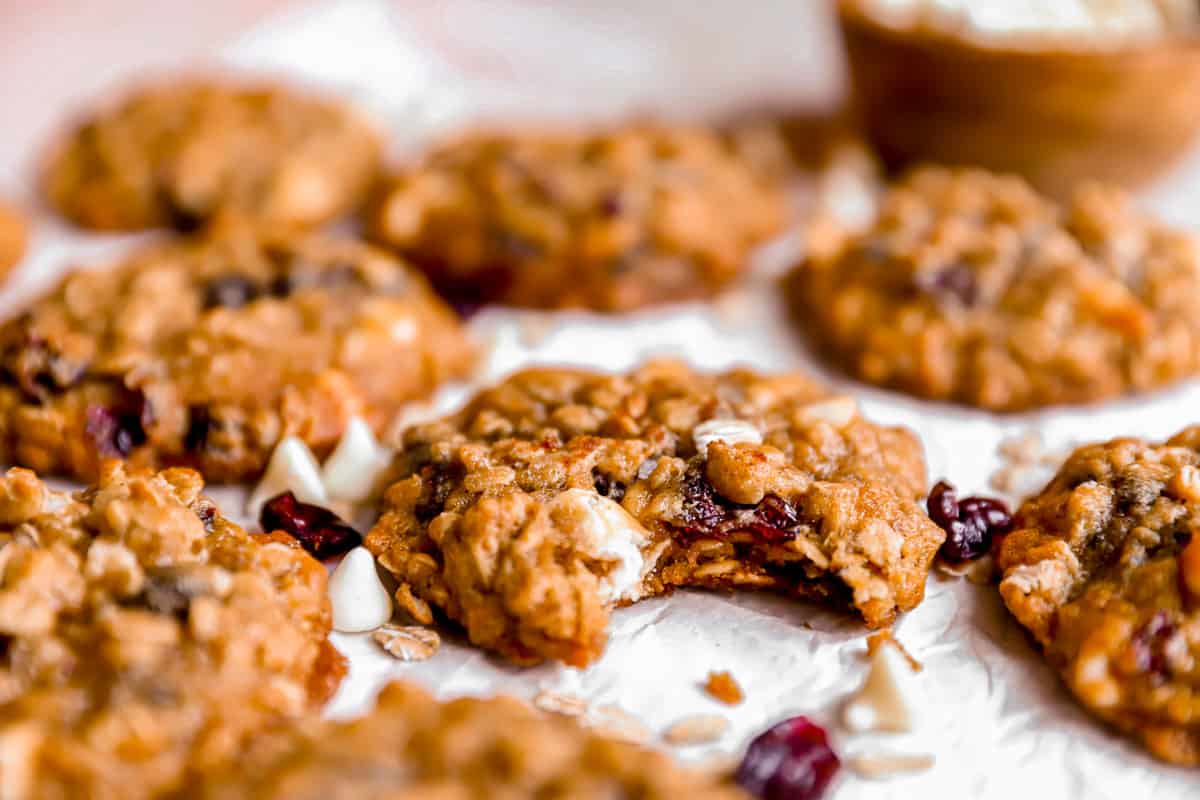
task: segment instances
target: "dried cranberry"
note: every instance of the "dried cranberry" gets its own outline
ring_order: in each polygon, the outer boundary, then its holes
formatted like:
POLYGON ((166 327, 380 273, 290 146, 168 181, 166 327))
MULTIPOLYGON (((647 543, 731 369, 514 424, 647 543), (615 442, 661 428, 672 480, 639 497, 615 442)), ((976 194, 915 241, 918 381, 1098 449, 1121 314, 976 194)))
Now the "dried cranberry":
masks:
POLYGON ((726 519, 727 509, 723 508, 715 491, 697 467, 693 466, 684 476, 682 483, 682 512, 681 519, 686 528, 701 536, 709 534, 726 519))
POLYGON ((423 493, 424 499, 418 503, 414 509, 414 515, 422 522, 426 524, 441 513, 458 479, 462 478, 462 470, 454 465, 440 462, 423 466, 419 472, 426 493, 423 493))
POLYGON ((613 480, 597 469, 593 469, 594 487, 599 494, 620 503, 626 493, 626 487, 624 483, 613 480))
POLYGON ((940 481, 933 488, 927 500, 927 508, 930 518, 948 534, 939 552, 946 561, 961 562, 977 558, 989 552, 994 536, 1008 532, 1012 526, 1012 518, 1008 508, 1002 501, 991 498, 974 496, 958 500, 954 487, 946 481, 940 481))
POLYGON ((213 531, 217 510, 216 506, 206 499, 202 499, 195 508, 195 512, 205 528, 206 532, 210 533, 213 531))
POLYGON ((184 439, 184 444, 186 449, 193 452, 201 450, 205 445, 212 422, 211 415, 208 408, 204 406, 190 406, 189 411, 189 422, 184 439))
POLYGON ((625 205, 622 195, 619 191, 613 190, 605 193, 600 199, 599 210, 601 215, 607 218, 614 218, 619 216, 623 213, 625 205))
POLYGON ((204 289, 204 309, 211 309, 220 307, 225 308, 237 309, 255 300, 260 295, 260 289, 257 284, 245 276, 234 274, 217 277, 208 282, 204 289))
POLYGON ((736 774, 736 782, 753 795, 764 800, 815 800, 821 796, 838 771, 840 760, 829 745, 825 730, 805 717, 798 716, 779 723, 753 740, 748 747, 736 774))
POLYGON ((330 558, 345 553, 362 543, 361 535, 331 511, 322 507, 298 501, 290 490, 267 501, 260 514, 260 524, 264 532, 282 530, 297 540, 305 550, 318 559, 330 558))
POLYGON ((91 405, 87 407, 85 430, 102 456, 113 458, 125 458, 136 447, 147 442, 146 426, 151 418, 150 410, 142 393, 123 389, 117 392, 110 406, 91 405))
POLYGON ((183 233, 191 233, 197 231, 203 226, 205 219, 203 214, 192 210, 182 205, 172 193, 164 190, 159 195, 166 213, 168 226, 183 233))
POLYGON ((1159 683, 1167 677, 1168 668, 1166 654, 1166 645, 1176 632, 1176 627, 1165 610, 1160 610, 1156 614, 1133 633, 1130 643, 1138 670, 1148 675, 1159 683))
POLYGON ((966 264, 955 264, 943 269, 927 279, 924 288, 933 293, 953 298, 963 305, 969 307, 976 303, 978 290, 974 271, 966 264))
POLYGON ((790 541, 796 537, 796 529, 800 523, 800 518, 795 507, 777 495, 769 494, 754 508, 753 521, 748 527, 761 537, 770 542, 790 541))

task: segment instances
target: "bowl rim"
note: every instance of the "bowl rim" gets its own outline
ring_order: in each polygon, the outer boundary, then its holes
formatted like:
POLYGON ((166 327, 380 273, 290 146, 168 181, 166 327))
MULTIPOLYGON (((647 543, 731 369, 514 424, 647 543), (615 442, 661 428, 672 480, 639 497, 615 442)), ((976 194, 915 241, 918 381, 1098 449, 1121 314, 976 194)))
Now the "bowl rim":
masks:
POLYGON ((898 41, 912 42, 945 48, 965 54, 1027 59, 1049 57, 1091 60, 1115 57, 1161 57, 1164 52, 1176 51, 1181 48, 1200 52, 1200 27, 1189 33, 1172 33, 1162 36, 1134 37, 1109 43, 1080 43, 1078 39, 1013 35, 990 37, 986 35, 972 34, 926 25, 904 28, 886 23, 868 9, 864 0, 836 0, 837 13, 843 28, 849 23, 868 30, 874 35, 898 41))

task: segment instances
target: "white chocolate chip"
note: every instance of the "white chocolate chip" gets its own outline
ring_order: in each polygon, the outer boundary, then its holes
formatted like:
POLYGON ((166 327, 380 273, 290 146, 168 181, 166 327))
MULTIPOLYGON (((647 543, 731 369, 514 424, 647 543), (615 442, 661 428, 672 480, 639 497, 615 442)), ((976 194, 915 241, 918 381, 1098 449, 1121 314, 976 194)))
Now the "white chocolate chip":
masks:
POLYGON ((698 453, 703 457, 707 457, 708 446, 715 441, 721 441, 730 445, 739 443, 762 444, 762 433, 752 424, 743 420, 735 419, 711 419, 695 426, 692 431, 692 438, 698 453))
POLYGON ((879 730, 902 732, 911 731, 916 724, 920 702, 916 673, 905 654, 896 645, 885 641, 874 651, 867 676, 859 692, 845 706, 843 715, 846 726, 856 732, 879 730))
POLYGON ((317 461, 306 444, 296 436, 289 436, 281 440, 273 452, 266 471, 247 503, 247 514, 256 518, 266 501, 286 491, 291 491, 300 502, 326 506, 328 498, 317 461))
POLYGON ((326 491, 331 498, 353 503, 363 501, 370 496, 380 477, 391 461, 392 452, 378 443, 369 425, 357 415, 350 420, 336 448, 322 467, 321 476, 326 491))
POLYGON ((372 554, 366 548, 356 547, 347 554, 330 577, 328 589, 331 603, 333 629, 347 633, 371 631, 387 623, 393 614, 391 596, 380 580, 372 554))
POLYGON ((855 398, 848 396, 841 396, 805 405, 797 409, 801 419, 828 423, 836 428, 842 428, 848 425, 857 417, 859 409, 855 398))
POLYGON ((630 601, 640 598, 642 580, 649 568, 642 551, 649 543, 649 533, 636 519, 617 503, 592 491, 577 488, 567 490, 556 497, 547 508, 548 513, 562 525, 568 526, 577 538, 577 546, 591 559, 611 564, 608 572, 599 580, 601 597, 605 602, 630 601))

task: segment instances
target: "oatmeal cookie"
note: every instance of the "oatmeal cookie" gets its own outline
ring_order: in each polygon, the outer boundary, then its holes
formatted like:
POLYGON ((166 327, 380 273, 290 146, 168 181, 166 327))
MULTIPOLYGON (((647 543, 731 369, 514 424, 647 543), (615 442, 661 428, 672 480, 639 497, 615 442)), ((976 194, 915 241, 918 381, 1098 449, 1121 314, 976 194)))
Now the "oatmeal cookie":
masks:
POLYGON ((75 495, 50 491, 31 471, 13 467, 0 480, 0 786, 4 796, 32 800, 74 798, 153 798, 179 791, 197 774, 241 753, 261 730, 310 713, 333 692, 346 668, 327 638, 330 622, 325 569, 283 534, 250 535, 224 518, 204 495, 199 474, 179 467, 159 473, 128 471, 118 462, 107 462, 96 485, 75 495))
POLYGON ((978 170, 918 169, 889 191, 874 227, 860 235, 835 234, 813 243, 811 254, 790 278, 789 294, 798 319, 838 364, 863 380, 927 398, 954 401, 1001 412, 1065 403, 1086 403, 1163 386, 1195 374, 1200 366, 1200 257, 1194 237, 1159 224, 1136 211, 1125 194, 1096 184, 1080 188, 1069 206, 1060 208, 1018 179, 978 170))
POLYGON ((383 690, 375 711, 353 722, 312 721, 261 739, 228 769, 208 776, 197 795, 205 800, 329 800, 337 798, 452 798, 462 800, 493 798, 577 798, 581 800, 634 797, 652 800, 687 797, 697 800, 736 800, 749 797, 723 776, 681 768, 664 754, 588 731, 569 718, 544 714, 513 697, 466 698, 440 703, 412 684, 394 683, 383 690))
POLYGON ((376 132, 359 115, 343 105, 278 86, 260 86, 189 80, 144 88, 129 95, 113 108, 97 111, 67 135, 48 161, 43 180, 49 202, 77 224, 96 229, 137 229, 164 225, 188 230, 226 209, 274 223, 312 226, 350 211, 361 201, 377 169, 382 145, 376 132))
POLYGON ((924 492, 925 472, 920 442, 909 430, 878 426, 860 417, 853 399, 834 396, 802 375, 761 376, 746 370, 702 375, 677 362, 653 362, 627 375, 606 375, 571 369, 538 369, 522 372, 477 397, 456 416, 406 430, 382 516, 365 543, 400 581, 397 602, 420 622, 431 622, 435 608, 462 624, 473 642, 524 665, 550 658, 585 666, 602 652, 611 609, 679 587, 767 589, 855 609, 873 628, 884 625, 922 600, 927 569, 944 536, 915 502, 924 492))
POLYGON ((375 238, 399 251, 425 270, 440 290, 465 302, 498 302, 545 308, 580 307, 611 311, 710 296, 743 270, 751 248, 782 228, 785 212, 782 192, 739 158, 717 134, 705 130, 637 125, 602 132, 488 133, 469 136, 436 149, 419 164, 394 178, 369 213, 369 228, 375 238))
POLYGON ((1160 445, 1122 438, 1077 449, 1040 494, 1026 502, 1017 514, 1015 531, 1002 538, 996 548, 1003 601, 1019 622, 1031 632, 1072 693, 1091 712, 1138 739, 1157 757, 1181 764, 1200 765, 1200 534, 1200 426, 1193 426, 1160 445))
POLYGON ((427 394, 442 381, 467 371, 473 352, 454 313, 432 294, 421 276, 385 254, 351 240, 273 232, 240 224, 222 224, 202 238, 172 241, 139 252, 110 271, 78 271, 20 317, 0 327, 0 458, 44 472, 92 478, 102 457, 127 457, 134 465, 194 465, 213 481, 244 480, 260 474, 276 442, 284 435, 297 435, 320 455, 329 452, 355 414, 381 430, 404 402, 427 394))
POLYGON ((25 251, 28 235, 28 226, 23 214, 15 207, 0 199, 0 278, 6 275, 21 259, 25 251))

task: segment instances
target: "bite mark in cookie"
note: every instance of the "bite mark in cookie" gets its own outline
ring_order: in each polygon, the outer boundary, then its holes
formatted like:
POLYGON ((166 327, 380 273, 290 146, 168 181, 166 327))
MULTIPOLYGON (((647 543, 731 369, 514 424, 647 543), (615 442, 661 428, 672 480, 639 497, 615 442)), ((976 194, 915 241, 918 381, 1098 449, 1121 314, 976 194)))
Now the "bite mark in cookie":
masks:
POLYGON ((700 129, 633 125, 609 130, 477 134, 439 147, 413 168, 394 177, 375 205, 368 222, 373 236, 421 266, 445 294, 466 303, 495 302, 546 308, 579 307, 613 311, 710 296, 744 270, 750 249, 783 228, 786 206, 778 188, 761 178, 714 133, 700 129))
POLYGON ((123 457, 140 466, 188 465, 216 481, 252 480, 262 472, 277 442, 292 435, 322 455, 330 451, 356 416, 380 432, 406 401, 426 396, 445 380, 468 372, 474 351, 454 313, 432 294, 422 277, 389 256, 353 240, 291 233, 228 221, 201 236, 148 247, 107 271, 76 271, 21 316, 0 327, 0 457, 40 471, 90 479, 103 457, 123 457), (397 339, 397 326, 416 332, 397 339))
POLYGON ((581 666, 595 659, 602 650, 612 608, 682 587, 766 589, 855 609, 870 626, 883 626, 921 601, 927 571, 944 535, 919 508, 925 477, 920 444, 911 432, 838 415, 837 425, 808 410, 829 400, 827 389, 799 375, 761 376, 743 369, 717 375, 698 373, 677 362, 654 362, 626 375, 605 375, 570 369, 525 371, 479 395, 454 417, 409 428, 393 468, 397 481, 386 491, 384 515, 366 538, 367 546, 400 581, 397 603, 419 621, 428 625, 437 609, 463 625, 472 641, 521 664, 554 659, 581 666), (730 442, 709 437, 714 419, 726 430, 738 421, 759 431, 758 440, 730 442))
POLYGON ((223 517, 203 494, 200 475, 184 468, 157 473, 129 471, 115 462, 107 464, 97 484, 73 496, 51 491, 30 472, 16 467, 0 479, 0 759, 6 794, 24 798, 99 797, 156 798, 182 791, 197 773, 236 756, 265 729, 307 715, 331 695, 346 670, 342 659, 327 641, 330 619, 325 570, 284 535, 249 535, 223 517))
POLYGON ((1140 740, 1156 757, 1181 764, 1200 765, 1200 593, 1200 496, 1194 479, 1200 466, 1200 427, 1189 427, 1161 445, 1126 438, 1076 449, 1045 489, 1018 510, 1013 532, 1001 538, 995 550, 1002 575, 999 588, 1007 608, 1032 634, 1075 697, 1093 713, 1140 740))
POLYGON ((1064 403, 1088 403, 1163 387, 1200 372, 1200 257, 1194 237, 1151 219, 1118 190, 1098 185, 1081 186, 1068 206, 1058 207, 1016 178, 979 171, 922 168, 905 177, 886 194, 876 223, 863 233, 840 232, 809 243, 809 255, 790 277, 787 291, 798 321, 838 366, 866 381, 932 399, 951 401, 999 411, 1015 411, 1064 403))
POLYGON ((224 211, 271 223, 304 226, 315 225, 351 211, 361 201, 378 166, 381 144, 376 131, 350 108, 282 87, 184 80, 134 91, 113 108, 95 112, 64 138, 50 158, 43 179, 45 195, 58 210, 81 226, 102 229, 133 229, 168 226, 190 232, 224 211))

